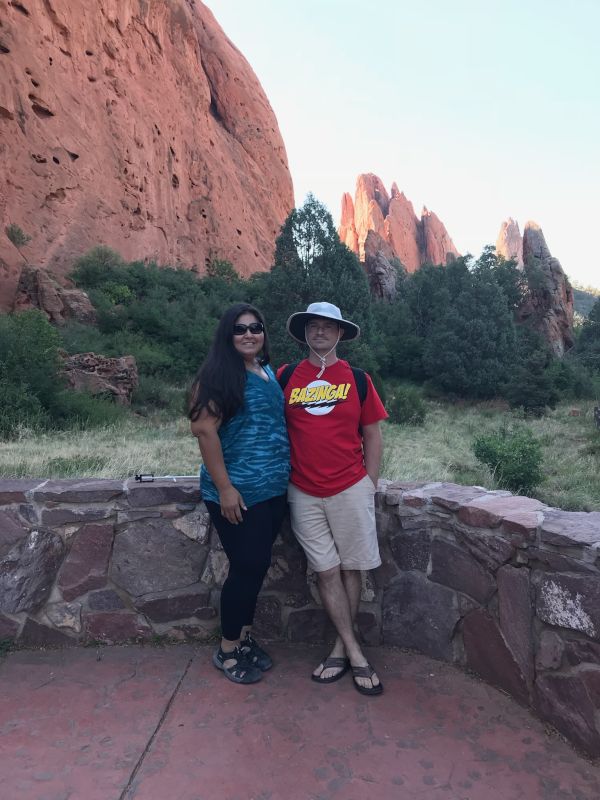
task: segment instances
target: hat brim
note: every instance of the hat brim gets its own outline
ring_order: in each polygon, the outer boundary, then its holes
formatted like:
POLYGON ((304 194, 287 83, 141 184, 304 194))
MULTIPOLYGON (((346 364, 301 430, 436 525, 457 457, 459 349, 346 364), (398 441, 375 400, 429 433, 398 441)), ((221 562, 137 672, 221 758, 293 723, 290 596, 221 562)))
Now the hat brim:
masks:
POLYGON ((357 339, 360 335, 360 327, 354 323, 347 320, 339 319, 325 315, 306 312, 297 312, 288 318, 286 326, 287 330, 291 337, 302 344, 306 344, 305 331, 306 324, 310 319, 317 318, 328 319, 338 324, 343 331, 340 341, 351 341, 357 339))

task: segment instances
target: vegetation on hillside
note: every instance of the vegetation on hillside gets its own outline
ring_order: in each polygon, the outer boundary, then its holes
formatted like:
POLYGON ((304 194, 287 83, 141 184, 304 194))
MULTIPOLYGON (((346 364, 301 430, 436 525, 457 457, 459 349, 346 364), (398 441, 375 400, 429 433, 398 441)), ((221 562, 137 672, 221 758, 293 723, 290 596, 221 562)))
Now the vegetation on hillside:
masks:
MULTIPOLYGON (((97 311, 97 326, 70 323, 58 332, 39 312, 0 316, 0 438, 26 440, 29 431, 112 424, 126 413, 107 402, 66 390, 61 374, 60 347, 70 352, 94 351, 108 356, 135 355, 141 380, 133 399, 135 413, 173 418, 181 414, 185 389, 203 359, 222 309, 233 302, 246 299, 262 309, 268 322, 274 364, 300 359, 303 351, 286 333, 287 316, 318 300, 330 300, 361 327, 361 338, 339 353, 371 372, 397 423, 425 433, 433 407, 426 402, 460 403, 503 400, 519 414, 535 419, 565 401, 600 398, 600 298, 577 330, 576 346, 560 361, 533 329, 515 324, 515 308, 537 287, 535 270, 518 270, 514 262, 502 259, 488 246, 478 259, 462 257, 445 267, 428 264, 410 276, 398 265, 396 297, 392 303, 372 300, 364 270, 354 254, 339 241, 330 213, 310 195, 304 205, 289 215, 276 242, 275 265, 271 271, 242 279, 227 262, 215 261, 202 278, 190 271, 137 262, 127 263, 106 247, 97 247, 77 262, 71 276, 77 285, 87 291, 97 311)), ((98 472, 90 460, 79 467, 88 474, 98 472)))

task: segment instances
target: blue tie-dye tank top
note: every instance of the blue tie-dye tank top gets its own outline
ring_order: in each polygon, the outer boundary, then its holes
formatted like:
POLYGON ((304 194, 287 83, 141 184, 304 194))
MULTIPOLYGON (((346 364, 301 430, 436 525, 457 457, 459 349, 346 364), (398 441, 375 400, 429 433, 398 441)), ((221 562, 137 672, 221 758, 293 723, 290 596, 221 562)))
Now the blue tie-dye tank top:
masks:
MULTIPOLYGON (((233 418, 218 429, 226 469, 232 483, 241 494, 247 507, 286 493, 290 468, 289 444, 285 422, 283 393, 270 366, 263 367, 270 380, 265 380, 248 371, 243 406, 233 418)), ((206 468, 203 464, 200 471, 200 487, 203 499, 219 503, 219 494, 206 468)))

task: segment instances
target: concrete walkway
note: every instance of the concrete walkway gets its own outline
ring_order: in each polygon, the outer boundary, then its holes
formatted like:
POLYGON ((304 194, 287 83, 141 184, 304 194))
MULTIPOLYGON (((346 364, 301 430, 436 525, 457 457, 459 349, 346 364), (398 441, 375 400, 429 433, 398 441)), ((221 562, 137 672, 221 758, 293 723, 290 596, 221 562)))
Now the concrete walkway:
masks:
POLYGON ((0 800, 338 800, 598 800, 600 796, 600 767, 578 756, 573 749, 505 695, 447 665, 423 657, 380 647, 369 653, 387 689, 380 698, 365 698, 354 690, 349 674, 333 685, 319 686, 307 678, 322 654, 320 650, 280 645, 271 648, 276 664, 261 683, 247 688, 230 683, 210 663, 212 648, 183 645, 168 647, 125 647, 13 653, 0 660, 0 800))

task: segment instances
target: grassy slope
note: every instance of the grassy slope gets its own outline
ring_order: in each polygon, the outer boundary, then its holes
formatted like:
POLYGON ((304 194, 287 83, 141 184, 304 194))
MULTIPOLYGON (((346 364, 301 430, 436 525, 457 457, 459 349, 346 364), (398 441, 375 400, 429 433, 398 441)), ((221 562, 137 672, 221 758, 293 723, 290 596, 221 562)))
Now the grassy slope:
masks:
MULTIPOLYGON (((600 434, 595 432, 592 415, 593 403, 588 401, 578 405, 582 416, 569 416, 570 405, 562 405, 543 419, 522 421, 516 414, 485 404, 474 406, 428 403, 428 415, 423 427, 384 425, 385 449, 382 477, 409 480, 442 480, 497 488, 492 473, 476 461, 471 449, 472 440, 477 434, 498 429, 502 425, 527 424, 542 441, 546 481, 533 493, 548 504, 570 510, 600 510, 600 434)), ((186 475, 197 474, 200 453, 185 420, 166 421, 131 417, 124 425, 94 430, 33 435, 24 432, 18 441, 0 444, 0 477, 131 477, 137 472, 186 475)))

